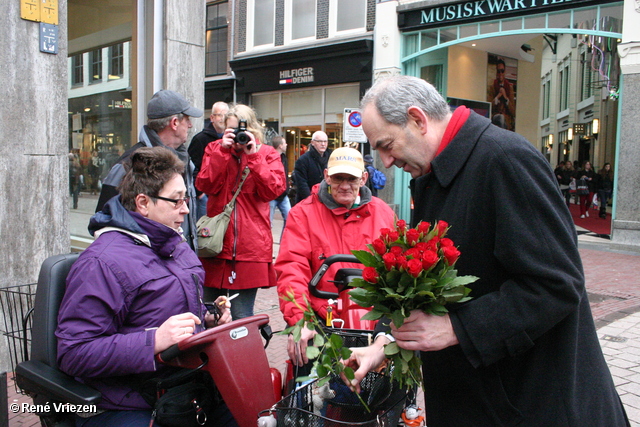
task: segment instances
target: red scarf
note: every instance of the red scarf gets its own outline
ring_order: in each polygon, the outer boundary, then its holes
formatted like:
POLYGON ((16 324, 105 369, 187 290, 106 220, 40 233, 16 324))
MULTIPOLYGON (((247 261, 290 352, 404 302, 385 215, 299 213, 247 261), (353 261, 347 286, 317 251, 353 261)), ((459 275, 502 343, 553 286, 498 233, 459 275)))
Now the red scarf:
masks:
POLYGON ((471 110, 465 106, 460 106, 455 109, 451 118, 446 128, 442 139, 438 149, 434 158, 438 156, 447 146, 450 142, 453 139, 464 124, 470 115, 471 110))

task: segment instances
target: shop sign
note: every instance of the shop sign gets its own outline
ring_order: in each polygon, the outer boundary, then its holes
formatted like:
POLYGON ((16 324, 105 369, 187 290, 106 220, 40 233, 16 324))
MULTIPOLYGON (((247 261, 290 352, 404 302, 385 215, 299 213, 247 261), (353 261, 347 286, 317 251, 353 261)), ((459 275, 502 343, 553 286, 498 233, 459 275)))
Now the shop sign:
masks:
POLYGON ((367 139, 362 127, 362 119, 360 110, 356 109, 344 108, 343 138, 343 142, 349 142, 366 143, 367 139))
POLYGON ((279 71, 279 85, 287 85, 305 83, 309 83, 314 82, 314 67, 304 67, 302 68, 298 68, 286 70, 279 71))
POLYGON ((609 3, 614 0, 491 0, 473 0, 440 5, 414 10, 399 11, 398 20, 399 28, 406 29, 426 28, 481 19, 491 19, 535 13, 557 9, 564 9, 593 4, 609 3))
POLYGON ((585 123, 574 123, 573 126, 573 134, 576 135, 585 135, 586 133, 586 128, 585 123))
POLYGON ((111 105, 113 109, 132 109, 132 103, 131 101, 117 100, 113 100, 111 105))

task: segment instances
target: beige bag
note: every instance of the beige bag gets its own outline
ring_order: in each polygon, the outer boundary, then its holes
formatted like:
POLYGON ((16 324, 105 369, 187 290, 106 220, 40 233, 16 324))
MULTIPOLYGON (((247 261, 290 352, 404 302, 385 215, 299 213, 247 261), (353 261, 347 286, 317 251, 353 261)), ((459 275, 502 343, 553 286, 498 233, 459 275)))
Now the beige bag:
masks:
POLYGON ((204 216, 199 219, 197 223, 197 240, 198 244, 197 253, 198 256, 204 258, 218 256, 222 251, 224 242, 224 238, 230 221, 230 216, 235 206, 235 201, 244 183, 249 171, 248 166, 243 172, 242 178, 237 190, 229 203, 226 205, 221 213, 213 217, 204 216))

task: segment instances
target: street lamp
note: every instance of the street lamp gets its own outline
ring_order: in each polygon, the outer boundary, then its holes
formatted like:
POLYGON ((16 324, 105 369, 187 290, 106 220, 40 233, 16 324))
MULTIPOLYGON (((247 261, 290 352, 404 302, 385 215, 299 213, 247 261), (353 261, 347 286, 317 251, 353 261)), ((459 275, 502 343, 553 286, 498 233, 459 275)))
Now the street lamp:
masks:
POLYGON ((592 122, 592 133, 595 139, 597 136, 599 132, 599 119, 595 118, 592 122))

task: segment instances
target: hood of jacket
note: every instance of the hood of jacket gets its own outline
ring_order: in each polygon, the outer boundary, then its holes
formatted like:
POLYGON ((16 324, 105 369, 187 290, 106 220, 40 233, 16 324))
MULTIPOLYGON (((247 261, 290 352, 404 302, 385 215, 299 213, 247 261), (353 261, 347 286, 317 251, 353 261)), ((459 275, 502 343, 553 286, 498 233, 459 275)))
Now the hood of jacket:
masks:
POLYGON ((89 225, 89 231, 92 236, 99 237, 102 233, 116 231, 129 235, 136 240, 149 247, 160 256, 165 257, 170 257, 177 245, 185 240, 183 236, 175 230, 165 225, 152 220, 147 219, 138 213, 126 210, 120 201, 121 197, 120 195, 109 200, 105 205, 102 211, 98 212, 91 217, 89 225))

